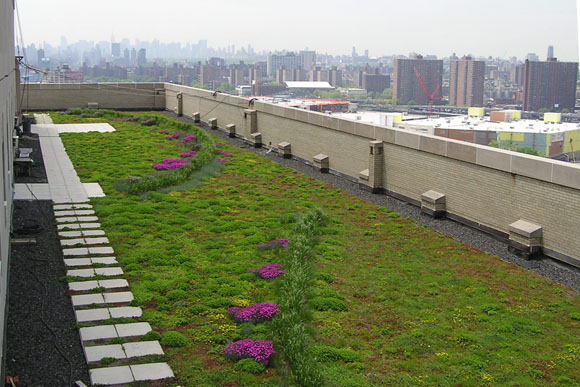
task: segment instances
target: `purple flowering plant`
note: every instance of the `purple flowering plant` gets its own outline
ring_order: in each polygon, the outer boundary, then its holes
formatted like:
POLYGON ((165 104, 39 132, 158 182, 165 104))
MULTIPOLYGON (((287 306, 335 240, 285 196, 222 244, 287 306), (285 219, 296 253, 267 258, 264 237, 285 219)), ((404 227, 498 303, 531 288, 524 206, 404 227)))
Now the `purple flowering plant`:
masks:
POLYGON ((190 150, 186 152, 180 154, 180 157, 185 158, 190 157, 197 154, 199 152, 192 150, 190 150))
POLYGON ((279 276, 283 274, 284 272, 281 268, 281 264, 269 264, 256 269, 250 269, 246 271, 250 273, 255 273, 259 275, 261 278, 266 279, 274 278, 279 276))
POLYGON ((267 250, 280 247, 282 248, 286 248, 288 246, 289 240, 284 238, 280 238, 268 242, 264 244, 256 245, 256 248, 261 251, 263 250, 267 250))
POLYGON ((235 361, 245 358, 251 358, 255 361, 267 366, 270 356, 275 353, 272 341, 256 341, 248 339, 244 339, 232 343, 223 350, 223 354, 228 358, 235 361))
POLYGON ((180 144, 185 144, 192 141, 196 139, 196 136, 194 136, 190 134, 186 134, 183 138, 183 139, 180 140, 180 144))
POLYGON ((171 170, 178 169, 188 164, 189 162, 188 160, 178 159, 163 159, 161 163, 159 163, 153 164, 153 168, 157 170, 171 170))
POLYGON ((256 323, 266 321, 271 319, 278 311, 277 305, 273 303, 262 303, 260 304, 255 304, 245 307, 232 307, 227 310, 227 314, 233 319, 237 322, 252 322, 256 323))
POLYGON ((221 163, 225 163, 230 161, 231 160, 218 158, 217 161, 221 163))
POLYGON ((228 152, 226 152, 218 151, 217 153, 222 156, 225 157, 229 157, 233 156, 233 154, 228 152))

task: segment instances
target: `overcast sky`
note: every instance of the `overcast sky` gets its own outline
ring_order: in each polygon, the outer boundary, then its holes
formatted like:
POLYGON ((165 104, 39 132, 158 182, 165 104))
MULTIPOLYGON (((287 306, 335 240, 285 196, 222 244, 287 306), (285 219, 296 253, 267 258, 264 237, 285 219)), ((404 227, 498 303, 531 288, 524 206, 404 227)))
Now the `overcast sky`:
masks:
POLYGON ((299 50, 307 48, 328 54, 350 54, 354 45, 360 55, 368 48, 370 56, 417 53, 447 56, 451 54, 502 57, 516 56, 521 59, 528 53, 535 51, 542 59, 546 57, 548 44, 554 46, 555 56, 562 60, 578 61, 578 19, 577 0, 417 0, 413 1, 397 0, 331 0, 252 0, 248 1, 232 0, 154 0, 17 0, 23 35, 25 44, 46 42, 57 46, 62 35, 71 43, 79 40, 110 41, 113 34, 116 41, 126 38, 132 40, 159 40, 163 42, 194 42, 207 38, 209 46, 215 48, 235 44, 237 49, 250 44, 257 50, 299 50))

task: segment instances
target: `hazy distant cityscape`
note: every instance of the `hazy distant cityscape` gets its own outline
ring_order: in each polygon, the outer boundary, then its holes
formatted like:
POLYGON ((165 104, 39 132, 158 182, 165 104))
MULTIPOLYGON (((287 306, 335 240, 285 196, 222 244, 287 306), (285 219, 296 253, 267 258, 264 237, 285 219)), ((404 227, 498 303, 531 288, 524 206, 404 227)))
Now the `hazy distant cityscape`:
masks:
MULTIPOLYGON (((438 89, 431 101, 433 105, 472 106, 521 106, 524 101, 524 63, 544 61, 557 57, 557 47, 548 46, 545 53, 530 53, 524 58, 473 57, 467 53, 452 53, 443 59, 427 53, 423 56, 414 52, 377 57, 364 48, 353 47, 350 55, 335 55, 307 50, 294 52, 281 49, 275 52, 257 51, 250 45, 238 48, 234 45, 218 48, 211 47, 206 39, 194 43, 163 43, 157 40, 131 42, 127 39, 117 41, 81 41, 70 43, 63 36, 58 47, 47 44, 30 44, 23 49, 16 47, 16 54, 21 55, 30 67, 21 69, 21 77, 30 82, 59 83, 82 82, 166 82, 199 87, 242 95, 262 96, 285 95, 311 97, 341 98, 351 100, 381 100, 389 104, 427 105, 429 100, 413 70, 421 67, 422 77, 430 93, 438 89), (462 77, 469 76, 473 83, 468 90, 461 85, 463 96, 457 96, 457 65, 462 59, 471 61, 461 72, 462 77), (327 82, 329 87, 312 84, 288 91, 287 82, 327 82), (406 70, 395 65, 407 65, 406 70)), ((524 110, 561 110, 565 113, 573 112, 576 94, 574 81, 577 77, 577 64, 569 66, 563 75, 569 88, 567 101, 557 100, 524 104, 524 110)), ((563 63, 557 62, 559 67, 556 73, 562 73, 563 63)))

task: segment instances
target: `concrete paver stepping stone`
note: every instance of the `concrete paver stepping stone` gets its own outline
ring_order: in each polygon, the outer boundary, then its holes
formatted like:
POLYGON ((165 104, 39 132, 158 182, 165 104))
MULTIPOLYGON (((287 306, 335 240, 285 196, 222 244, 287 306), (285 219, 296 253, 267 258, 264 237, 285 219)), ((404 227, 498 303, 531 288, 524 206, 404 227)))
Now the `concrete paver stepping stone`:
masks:
POLYGON ((82 246, 93 245, 97 245, 108 244, 109 242, 108 238, 104 237, 96 237, 94 238, 82 238, 68 239, 64 239, 60 240, 61 246, 73 246, 77 245, 82 246))
POLYGON ((95 276, 95 269, 75 269, 71 270, 67 270, 66 274, 67 276, 76 277, 90 278, 95 276))
POLYGON ((84 347, 87 363, 97 362, 104 358, 124 359, 127 358, 122 346, 119 344, 113 344, 111 345, 89 346, 84 347))
POLYGON ((75 216, 71 217, 61 217, 55 218, 58 223, 71 223, 78 222, 78 221, 77 217, 73 217, 75 216))
POLYGON ((138 318, 142 316, 142 309, 139 307, 113 307, 108 309, 111 316, 111 318, 138 318))
POLYGON ((58 211, 63 210, 82 209, 93 209, 92 205, 88 204, 85 204, 80 203, 76 204, 65 204, 55 205, 53 206, 53 210, 58 211))
POLYGON ((69 290, 74 291, 86 291, 94 289, 100 287, 98 281, 82 281, 78 282, 71 282, 68 284, 69 288, 69 290))
POLYGON ((90 374, 91 384, 94 385, 111 385, 127 383, 133 382, 134 380, 132 372, 129 366, 121 366, 119 367, 115 367, 97 368, 89 370, 90 374))
POLYGON ((91 261, 94 264, 98 264, 111 265, 118 264, 116 257, 93 257, 92 256, 91 261))
POLYGON ((158 380, 175 377, 171 369, 167 363, 151 363, 149 364, 144 364, 134 365, 130 366, 132 372, 134 377, 135 381, 139 381, 158 380))
POLYGON ((81 245, 85 245, 85 239, 81 238, 76 238, 74 239, 66 239, 60 240, 61 246, 70 246, 81 245))
POLYGON ((98 221, 98 217, 94 216, 78 216, 77 218, 79 223, 86 222, 94 222, 98 221))
POLYGON ((83 236, 83 235, 82 231, 62 231, 58 233, 59 237, 64 238, 77 238, 83 236))
POLYGON ((84 306, 88 305, 97 304, 102 304, 106 303, 105 299, 102 294, 85 294, 81 295, 75 295, 71 296, 72 303, 74 307, 84 306))
POLYGON ((130 292, 115 292, 113 293, 105 293, 103 294, 104 300, 107 304, 122 303, 126 303, 131 302, 134 298, 133 294, 130 292))
POLYGON ((89 245, 93 245, 108 244, 109 242, 108 238, 104 237, 93 237, 91 238, 84 238, 85 244, 89 245))
POLYGON ((88 250, 90 254, 114 254, 114 251, 112 247, 89 247, 88 250))
POLYGON ((124 279, 113 279, 109 280, 101 280, 97 281, 99 286, 108 289, 121 288, 125 288, 129 286, 128 281, 124 279))
POLYGON ((88 255, 89 253, 89 249, 87 248, 66 248, 64 249, 63 250, 63 255, 66 256, 73 256, 88 255))
POLYGON ((76 310, 75 313, 78 324, 79 323, 98 321, 107 320, 111 318, 111 315, 108 308, 94 308, 96 309, 76 310))
POLYGON ((87 341, 103 339, 107 339, 119 337, 115 328, 115 326, 111 325, 98 325, 100 326, 88 327, 84 327, 79 329, 79 333, 82 341, 87 341))
POLYGON ((122 345, 125 352, 127 358, 146 356, 153 355, 163 355, 164 353, 158 341, 147 341, 143 342, 126 343, 122 345))
POLYGON ((87 231, 82 231, 82 235, 85 237, 100 236, 104 236, 105 234, 106 233, 102 230, 85 230, 87 231))
POLYGON ((60 210, 54 211, 54 215, 57 217, 70 216, 82 216, 93 215, 95 214, 94 210, 88 209, 78 209, 80 210, 75 209, 72 209, 68 210, 60 210))
POLYGON ((123 270, 119 267, 114 267, 112 268, 98 268, 94 269, 94 270, 97 275, 110 276, 116 276, 121 275, 123 274, 123 270))
POLYGON ((94 223, 88 222, 90 223, 77 223, 63 224, 57 225, 58 230, 64 230, 91 229, 97 229, 101 227, 100 223, 94 223))
POLYGON ((150 324, 146 322, 138 322, 140 323, 116 324, 114 326, 117 331, 119 337, 123 337, 142 336, 146 334, 152 330, 150 324))
POLYGON ((68 259, 64 259, 65 266, 69 267, 84 266, 90 266, 92 263, 91 258, 72 258, 68 259))

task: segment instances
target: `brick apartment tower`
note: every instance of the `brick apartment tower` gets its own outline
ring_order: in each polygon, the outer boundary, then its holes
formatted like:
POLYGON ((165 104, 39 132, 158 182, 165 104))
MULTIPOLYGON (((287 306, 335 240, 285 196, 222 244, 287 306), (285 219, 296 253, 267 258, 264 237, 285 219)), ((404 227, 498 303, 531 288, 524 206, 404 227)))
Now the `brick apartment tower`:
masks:
POLYGON ((536 111, 543 108, 549 109, 557 105, 561 108, 566 108, 572 111, 575 105, 575 96, 578 67, 578 62, 558 62, 556 58, 550 58, 548 61, 544 62, 526 60, 524 67, 524 94, 522 107, 524 111, 536 111))
POLYGON ((454 60, 450 61, 450 79, 449 104, 455 106, 483 106, 485 67, 485 61, 475 61, 470 57, 464 57, 460 60, 454 60))
MULTIPOLYGON (((421 56, 417 56, 416 59, 395 59, 394 63, 393 82, 393 98, 399 99, 401 104, 405 104, 412 100, 421 105, 429 104, 429 100, 423 89, 420 82, 415 74, 414 67, 416 67, 425 83, 429 93, 435 91, 442 82, 443 64, 442 60, 423 60, 421 56)), ((441 91, 440 89, 435 97, 441 97, 441 91)))

